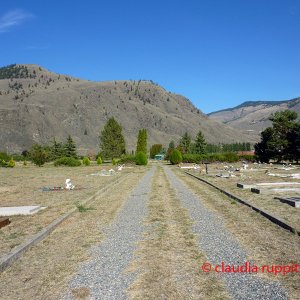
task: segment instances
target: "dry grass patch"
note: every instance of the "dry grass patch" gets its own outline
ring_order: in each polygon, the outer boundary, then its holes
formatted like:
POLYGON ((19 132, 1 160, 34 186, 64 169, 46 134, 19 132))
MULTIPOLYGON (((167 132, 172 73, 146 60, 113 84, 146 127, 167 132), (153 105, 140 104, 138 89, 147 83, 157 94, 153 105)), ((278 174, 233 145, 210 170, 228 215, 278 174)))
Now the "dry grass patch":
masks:
MULTIPOLYGON (((175 170, 177 176, 183 180, 199 197, 204 205, 209 209, 215 212, 224 222, 227 229, 233 234, 248 253, 248 261, 253 261, 258 265, 291 265, 291 263, 300 263, 300 241, 299 237, 291 233, 272 223, 252 210, 230 199, 221 193, 201 182, 185 174, 178 170, 175 170)), ((272 280, 278 280, 288 289, 291 299, 299 299, 300 290, 299 287, 299 273, 291 273, 284 276, 265 273, 263 274, 259 273, 258 276, 265 276, 272 280)))
MULTIPOLYGON (((128 174, 121 183, 119 183, 118 187, 101 194, 92 202, 88 206, 95 209, 84 212, 78 212, 73 215, 67 221, 62 223, 53 233, 26 253, 8 269, 0 274, 0 294, 2 299, 59 299, 68 289, 68 282, 78 267, 79 263, 89 258, 89 254, 88 249, 93 245, 100 242, 103 237, 101 231, 113 220, 139 179, 147 169, 131 169, 132 173, 128 174)), ((82 289, 75 291, 75 297, 88 297, 86 287, 82 287, 82 289)))
POLYGON ((47 165, 41 168, 33 166, 25 167, 20 166, 13 169, 8 169, 0 168, 0 180, 2 187, 0 191, 0 206, 15 206, 38 205, 48 207, 33 215, 23 216, 10 216, 11 224, 1 229, 0 240, 0 256, 8 253, 11 249, 20 244, 56 219, 61 215, 74 207, 83 200, 93 195, 100 189, 130 172, 127 168, 122 173, 111 177, 90 176, 90 174, 99 172, 103 168, 111 168, 111 166, 102 166, 78 167, 74 168, 66 167, 55 167, 47 165), (66 178, 71 178, 73 184, 80 189, 71 191, 56 191, 44 192, 40 189, 44 186, 64 186, 66 178))
POLYGON ((196 238, 191 229, 192 221, 189 217, 187 212, 180 204, 169 184, 165 175, 161 167, 159 167, 152 184, 152 191, 148 205, 149 213, 145 223, 148 228, 136 254, 137 258, 130 267, 130 271, 136 271, 140 274, 128 290, 129 294, 132 299, 228 299, 223 283, 213 274, 203 273, 200 269, 200 259, 205 261, 205 255, 198 250, 196 238))

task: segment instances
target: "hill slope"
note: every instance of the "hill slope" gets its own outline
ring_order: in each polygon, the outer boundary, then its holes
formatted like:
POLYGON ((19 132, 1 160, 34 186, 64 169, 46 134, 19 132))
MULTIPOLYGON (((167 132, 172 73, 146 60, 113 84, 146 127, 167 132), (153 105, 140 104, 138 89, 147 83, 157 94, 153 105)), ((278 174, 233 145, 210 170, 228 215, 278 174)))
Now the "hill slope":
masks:
POLYGON ((34 143, 48 143, 51 138, 55 137, 59 141, 64 141, 68 134, 73 137, 81 153, 91 150, 99 151, 99 134, 107 120, 113 116, 123 127, 127 149, 131 150, 135 149, 137 132, 141 128, 148 129, 149 145, 157 142, 167 146, 171 139, 177 141, 186 130, 194 137, 198 130, 202 130, 208 142, 214 143, 240 141, 246 141, 250 139, 238 131, 211 120, 201 112, 185 97, 171 93, 150 81, 126 81, 92 82, 50 72, 36 65, 14 65, 0 69, 0 148, 5 151, 16 152, 27 149, 34 143))
POLYGON ((295 98, 295 99, 280 101, 251 101, 245 102, 238 106, 231 108, 210 113, 208 116, 212 119, 230 126, 244 131, 248 131, 252 132, 257 135, 265 128, 271 125, 271 123, 268 119, 270 115, 278 111, 289 109, 297 112, 300 117, 300 98, 295 98))

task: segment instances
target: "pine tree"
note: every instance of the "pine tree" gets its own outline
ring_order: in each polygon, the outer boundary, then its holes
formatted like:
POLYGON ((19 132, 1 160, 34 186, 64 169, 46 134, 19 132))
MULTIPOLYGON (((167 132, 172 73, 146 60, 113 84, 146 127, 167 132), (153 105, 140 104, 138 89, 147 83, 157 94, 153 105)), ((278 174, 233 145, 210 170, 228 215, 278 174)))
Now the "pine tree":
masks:
POLYGON ((204 154, 206 151, 206 142, 204 137, 201 131, 199 131, 196 137, 195 142, 193 148, 195 154, 204 154))
POLYGON ((67 139, 66 144, 64 146, 64 155, 67 157, 72 157, 77 158, 76 147, 76 146, 73 140, 70 135, 69 135, 67 139))
POLYGON ((147 133, 146 129, 140 129, 138 135, 137 145, 136 149, 136 153, 141 152, 147 154, 147 133))
POLYGON ((54 160, 55 160, 63 156, 64 156, 64 148, 62 144, 62 143, 56 141, 55 137, 53 140, 53 143, 50 149, 51 149, 51 159, 54 160))
POLYGON ((122 133, 122 128, 120 124, 112 117, 107 122, 104 127, 104 128, 99 137, 100 141, 101 153, 102 158, 118 158, 123 154, 125 154, 125 141, 124 137, 122 133))
POLYGON ((180 148, 183 154, 189 153, 191 149, 191 138, 186 131, 185 133, 181 139, 179 144, 179 148, 180 148))

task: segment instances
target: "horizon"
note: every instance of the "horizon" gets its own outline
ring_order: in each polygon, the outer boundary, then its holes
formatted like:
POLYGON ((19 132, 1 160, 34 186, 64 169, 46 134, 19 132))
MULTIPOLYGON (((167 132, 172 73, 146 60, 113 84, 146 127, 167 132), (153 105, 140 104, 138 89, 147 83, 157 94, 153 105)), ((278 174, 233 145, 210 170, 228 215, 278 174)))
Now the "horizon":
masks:
POLYGON ((53 72, 93 81, 132 80, 151 80, 171 92, 185 96, 198 108, 206 114, 212 112, 234 107, 248 101, 281 101, 297 98, 300 94, 298 71, 300 67, 300 61, 297 49, 300 44, 298 33, 300 26, 300 3, 295 0, 262 2, 257 0, 244 2, 233 0, 222 3, 215 1, 192 1, 187 4, 182 1, 171 1, 144 3, 133 1, 126 3, 119 1, 112 3, 101 3, 91 0, 74 4, 70 0, 60 4, 59 9, 52 3, 40 3, 36 0, 32 0, 25 3, 15 0, 2 4, 0 12, 0 34, 2 41, 0 65, 19 64, 37 64, 53 72), (72 11, 68 8, 72 5, 72 11))

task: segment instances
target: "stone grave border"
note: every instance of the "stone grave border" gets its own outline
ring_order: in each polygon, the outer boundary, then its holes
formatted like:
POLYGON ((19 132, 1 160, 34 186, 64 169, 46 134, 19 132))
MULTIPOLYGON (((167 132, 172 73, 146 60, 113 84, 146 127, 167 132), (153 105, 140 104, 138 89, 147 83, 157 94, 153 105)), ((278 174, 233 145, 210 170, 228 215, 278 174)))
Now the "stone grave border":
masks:
POLYGON ((235 200, 240 203, 249 207, 266 218, 272 222, 289 231, 299 236, 300 236, 300 231, 281 220, 277 217, 276 217, 265 211, 253 205, 242 199, 235 196, 228 192, 205 180, 195 175, 185 171, 185 173, 211 186, 224 194, 230 198, 235 200))

